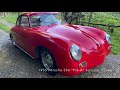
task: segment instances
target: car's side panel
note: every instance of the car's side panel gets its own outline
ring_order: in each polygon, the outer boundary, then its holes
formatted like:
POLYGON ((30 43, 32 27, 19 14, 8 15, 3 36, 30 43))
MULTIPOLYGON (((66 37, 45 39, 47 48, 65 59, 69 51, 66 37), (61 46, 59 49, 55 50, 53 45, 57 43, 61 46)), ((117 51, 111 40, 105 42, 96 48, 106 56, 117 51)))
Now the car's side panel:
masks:
POLYGON ((22 28, 18 26, 16 26, 12 29, 11 34, 15 41, 18 46, 22 47, 22 43, 20 42, 22 42, 22 38, 21 37, 22 33, 21 32, 22 28))

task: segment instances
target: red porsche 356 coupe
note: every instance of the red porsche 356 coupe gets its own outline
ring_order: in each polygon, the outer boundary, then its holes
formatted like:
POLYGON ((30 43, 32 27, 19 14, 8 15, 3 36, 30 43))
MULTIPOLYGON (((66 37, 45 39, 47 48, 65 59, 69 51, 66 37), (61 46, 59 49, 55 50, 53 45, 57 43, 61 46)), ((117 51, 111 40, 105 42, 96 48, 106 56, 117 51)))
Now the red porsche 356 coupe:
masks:
POLYGON ((40 60, 40 62, 49 74, 54 75, 58 72, 59 72, 63 75, 70 76, 74 76, 86 71, 86 70, 97 66, 102 64, 104 62, 105 58, 111 51, 112 46, 111 43, 110 35, 103 31, 99 29, 91 27, 78 25, 74 25, 66 23, 64 19, 59 12, 28 12, 28 13, 24 13, 19 16, 18 18, 15 26, 11 28, 10 37, 11 40, 13 45, 16 46, 33 58, 37 60, 40 60))

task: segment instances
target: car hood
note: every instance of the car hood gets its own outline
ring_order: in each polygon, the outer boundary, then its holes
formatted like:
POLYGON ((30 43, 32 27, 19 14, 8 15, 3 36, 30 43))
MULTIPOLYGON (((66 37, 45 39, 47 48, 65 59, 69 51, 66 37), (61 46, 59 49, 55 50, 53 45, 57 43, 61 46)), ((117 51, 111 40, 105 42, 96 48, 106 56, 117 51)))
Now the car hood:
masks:
POLYGON ((75 44, 76 44, 87 49, 94 50, 92 49, 97 50, 98 48, 98 43, 100 43, 93 38, 98 36, 93 35, 95 34, 91 35, 93 34, 91 33, 86 30, 83 29, 85 28, 81 28, 74 25, 70 25, 66 24, 68 25, 58 25, 52 26, 52 27, 45 30, 46 33, 52 36, 59 36, 68 40, 74 43, 75 44))

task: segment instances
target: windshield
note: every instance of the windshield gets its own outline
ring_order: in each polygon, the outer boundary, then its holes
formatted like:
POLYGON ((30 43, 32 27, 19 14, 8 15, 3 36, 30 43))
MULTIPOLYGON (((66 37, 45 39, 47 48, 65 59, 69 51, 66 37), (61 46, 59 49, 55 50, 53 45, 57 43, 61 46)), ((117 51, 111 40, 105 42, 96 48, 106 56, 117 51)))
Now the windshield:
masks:
POLYGON ((41 14, 43 15, 38 15, 32 16, 30 17, 31 25, 32 27, 37 26, 45 26, 53 24, 59 24, 66 23, 66 22, 62 16, 60 15, 62 14, 41 14))

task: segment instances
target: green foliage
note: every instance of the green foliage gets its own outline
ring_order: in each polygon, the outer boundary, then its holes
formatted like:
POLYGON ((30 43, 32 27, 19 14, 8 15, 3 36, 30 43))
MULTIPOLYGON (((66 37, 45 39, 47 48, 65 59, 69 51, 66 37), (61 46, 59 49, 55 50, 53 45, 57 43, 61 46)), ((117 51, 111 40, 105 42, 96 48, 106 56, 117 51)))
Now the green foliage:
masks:
POLYGON ((17 19, 18 15, 17 13, 11 13, 7 16, 2 18, 4 20, 11 23, 15 24, 17 19))
MULTIPOLYGON (((107 12, 93 12, 91 22, 92 23, 104 24, 109 25, 120 25, 120 15, 119 18, 117 13, 117 17, 111 13, 107 12)), ((87 14, 88 15, 84 18, 87 18, 84 20, 88 22, 89 15, 87 14)))
POLYGON ((112 42, 113 47, 112 50, 111 54, 118 55, 120 55, 120 28, 116 28, 115 32, 113 33, 111 33, 107 32, 110 34, 112 42))
POLYGON ((0 23, 0 29, 4 30, 5 32, 9 33, 10 29, 10 27, 4 24, 0 23))

